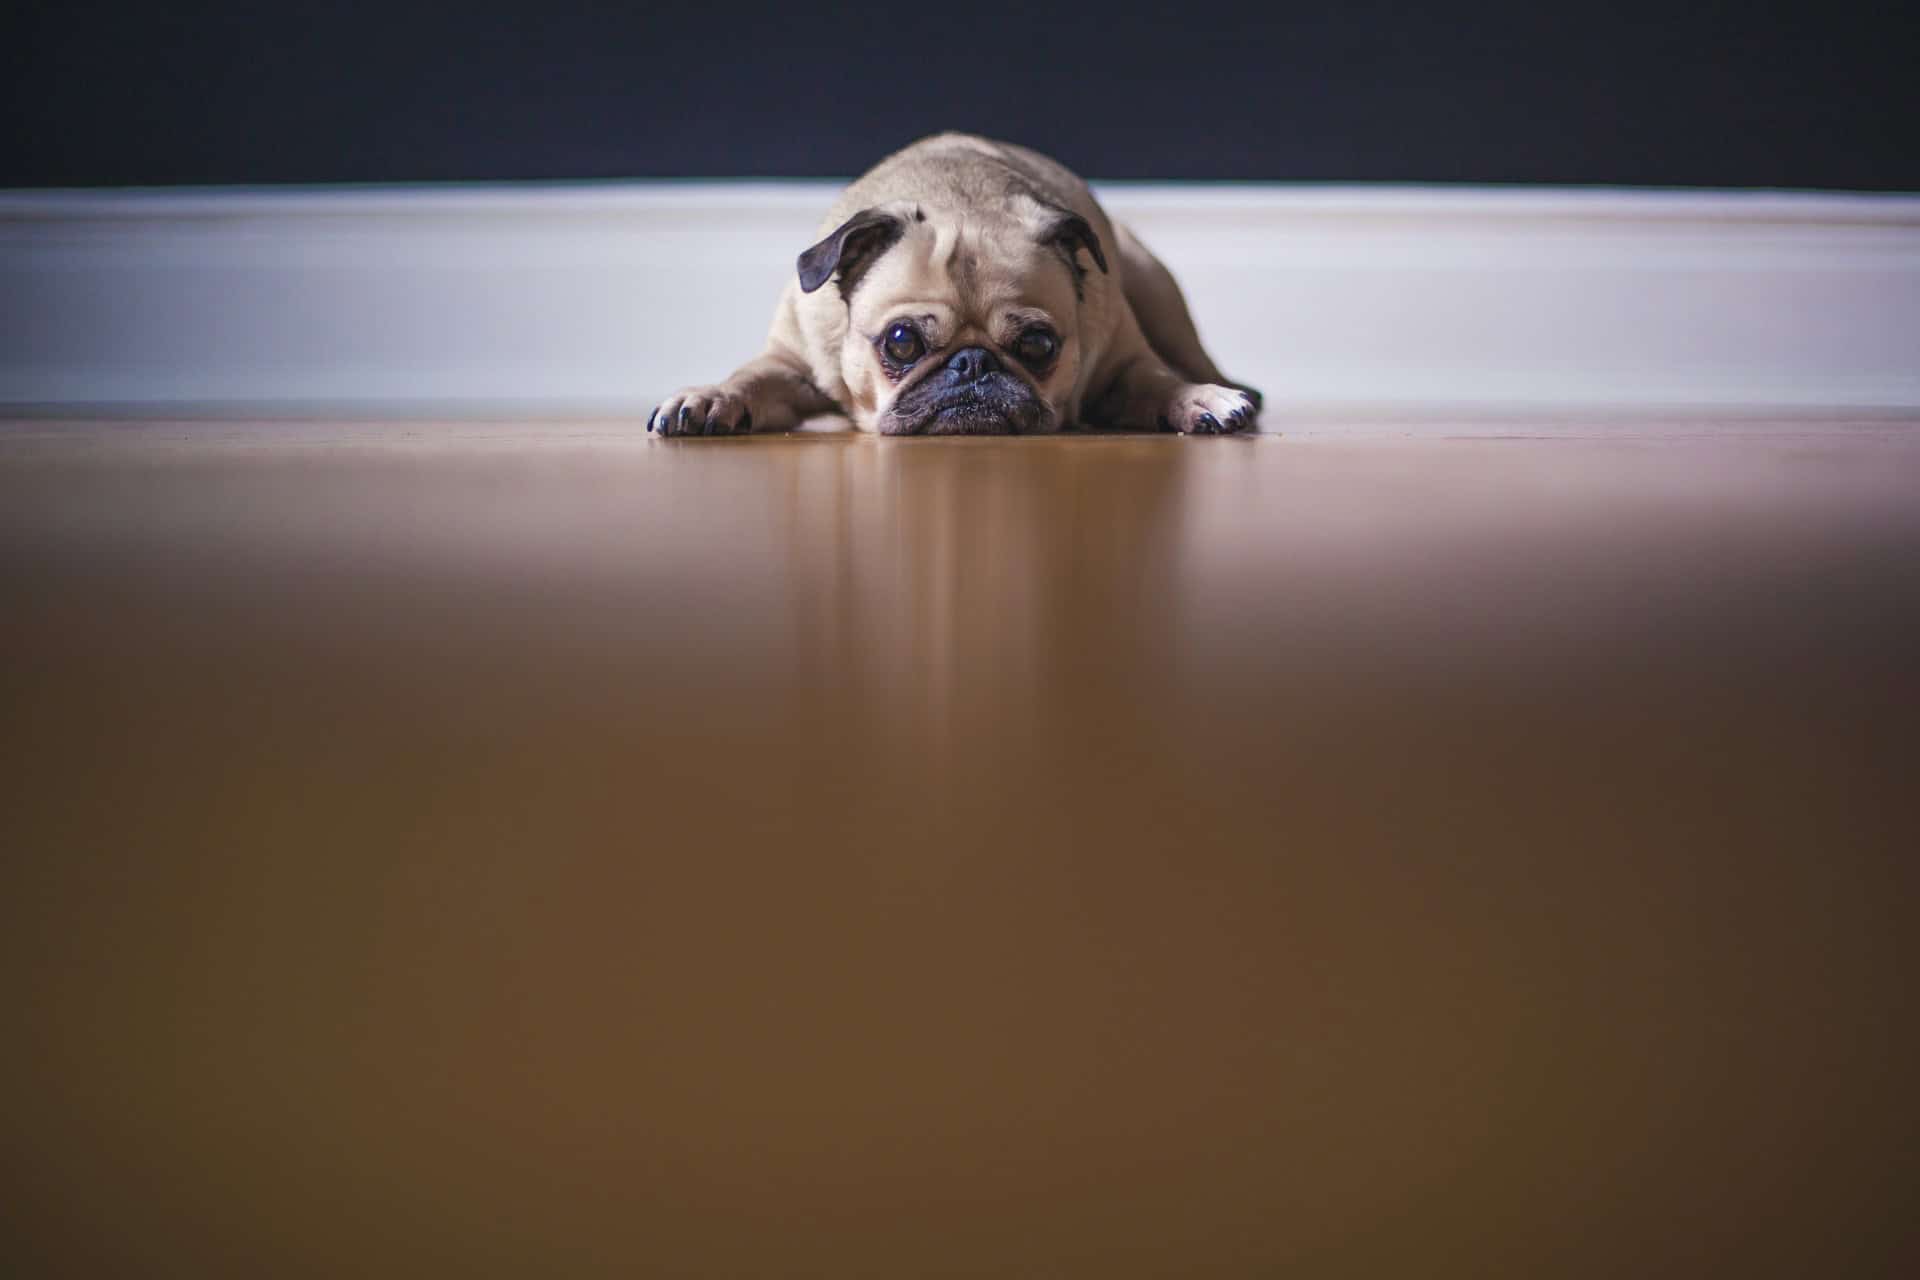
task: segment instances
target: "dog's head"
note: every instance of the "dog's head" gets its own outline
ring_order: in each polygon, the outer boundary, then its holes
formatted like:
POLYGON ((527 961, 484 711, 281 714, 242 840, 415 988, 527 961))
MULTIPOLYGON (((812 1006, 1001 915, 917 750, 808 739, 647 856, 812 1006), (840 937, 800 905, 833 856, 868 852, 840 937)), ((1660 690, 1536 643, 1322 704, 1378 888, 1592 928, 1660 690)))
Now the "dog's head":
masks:
POLYGON ((847 305, 847 324, 838 357, 851 408, 861 424, 884 434, 1040 433, 1059 429, 1068 410, 1084 354, 1079 322, 1087 272, 1108 270, 1098 233, 1079 214, 1024 197, 993 209, 959 212, 906 202, 860 210, 799 257, 800 287, 809 294, 832 281, 847 305))

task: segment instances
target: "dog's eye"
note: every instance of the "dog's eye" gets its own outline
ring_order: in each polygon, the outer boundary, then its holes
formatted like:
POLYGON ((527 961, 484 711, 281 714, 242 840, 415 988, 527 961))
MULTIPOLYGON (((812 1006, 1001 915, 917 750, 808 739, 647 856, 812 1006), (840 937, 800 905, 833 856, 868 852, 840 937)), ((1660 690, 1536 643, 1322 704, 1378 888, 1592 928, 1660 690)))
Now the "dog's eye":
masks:
POLYGON ((1018 338, 1015 344, 1015 353, 1024 362, 1032 366, 1045 365, 1058 350, 1058 339, 1048 330, 1035 328, 1027 331, 1018 338))
POLYGON ((918 359, 925 351, 925 344, 919 332, 911 325, 904 323, 895 323, 886 333, 883 346, 887 357, 898 365, 908 365, 918 359))

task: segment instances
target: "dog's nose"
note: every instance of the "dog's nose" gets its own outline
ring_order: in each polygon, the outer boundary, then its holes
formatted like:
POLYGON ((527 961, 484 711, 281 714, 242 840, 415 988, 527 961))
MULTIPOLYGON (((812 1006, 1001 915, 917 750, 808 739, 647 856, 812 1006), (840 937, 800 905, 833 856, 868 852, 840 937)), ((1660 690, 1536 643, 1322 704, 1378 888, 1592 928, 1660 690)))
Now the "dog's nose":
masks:
POLYGON ((946 370, 952 379, 962 383, 976 381, 999 369, 1000 365, 996 357, 984 347, 975 346, 962 349, 953 354, 946 363, 946 370))

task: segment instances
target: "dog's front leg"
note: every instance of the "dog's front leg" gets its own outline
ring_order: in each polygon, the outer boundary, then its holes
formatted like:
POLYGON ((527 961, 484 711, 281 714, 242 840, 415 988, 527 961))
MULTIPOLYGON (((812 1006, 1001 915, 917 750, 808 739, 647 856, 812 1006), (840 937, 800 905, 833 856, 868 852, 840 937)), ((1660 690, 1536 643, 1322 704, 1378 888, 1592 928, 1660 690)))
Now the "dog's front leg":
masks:
POLYGON ((1150 352, 1142 351, 1118 367, 1105 390, 1088 402, 1084 415, 1091 426, 1127 430, 1171 430, 1186 434, 1234 433, 1252 425, 1259 407, 1248 394, 1232 387, 1190 382, 1176 373, 1150 352))
POLYGON ((766 353, 739 368, 721 384, 683 388, 658 406, 648 420, 648 430, 664 435, 723 435, 790 429, 809 416, 837 411, 834 403, 814 386, 802 359, 778 347, 770 347, 766 353))

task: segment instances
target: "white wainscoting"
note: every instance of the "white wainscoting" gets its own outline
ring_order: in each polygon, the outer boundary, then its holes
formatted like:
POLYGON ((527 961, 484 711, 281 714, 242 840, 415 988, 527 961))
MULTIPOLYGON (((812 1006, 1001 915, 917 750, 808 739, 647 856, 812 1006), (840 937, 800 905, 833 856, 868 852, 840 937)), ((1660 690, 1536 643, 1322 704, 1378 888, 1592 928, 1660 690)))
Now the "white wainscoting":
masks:
MULTIPOLYGON (((826 183, 642 183, 551 186, 0 193, 0 411, 445 416, 468 414, 630 415, 681 383, 715 380, 759 347, 775 296, 835 191, 826 183)), ((1102 199, 1167 261, 1186 288, 1205 339, 1228 372, 1267 390, 1273 419, 1305 414, 1643 411, 1907 413, 1920 409, 1920 197, 1777 193, 1373 187, 1107 185, 1102 199)))

